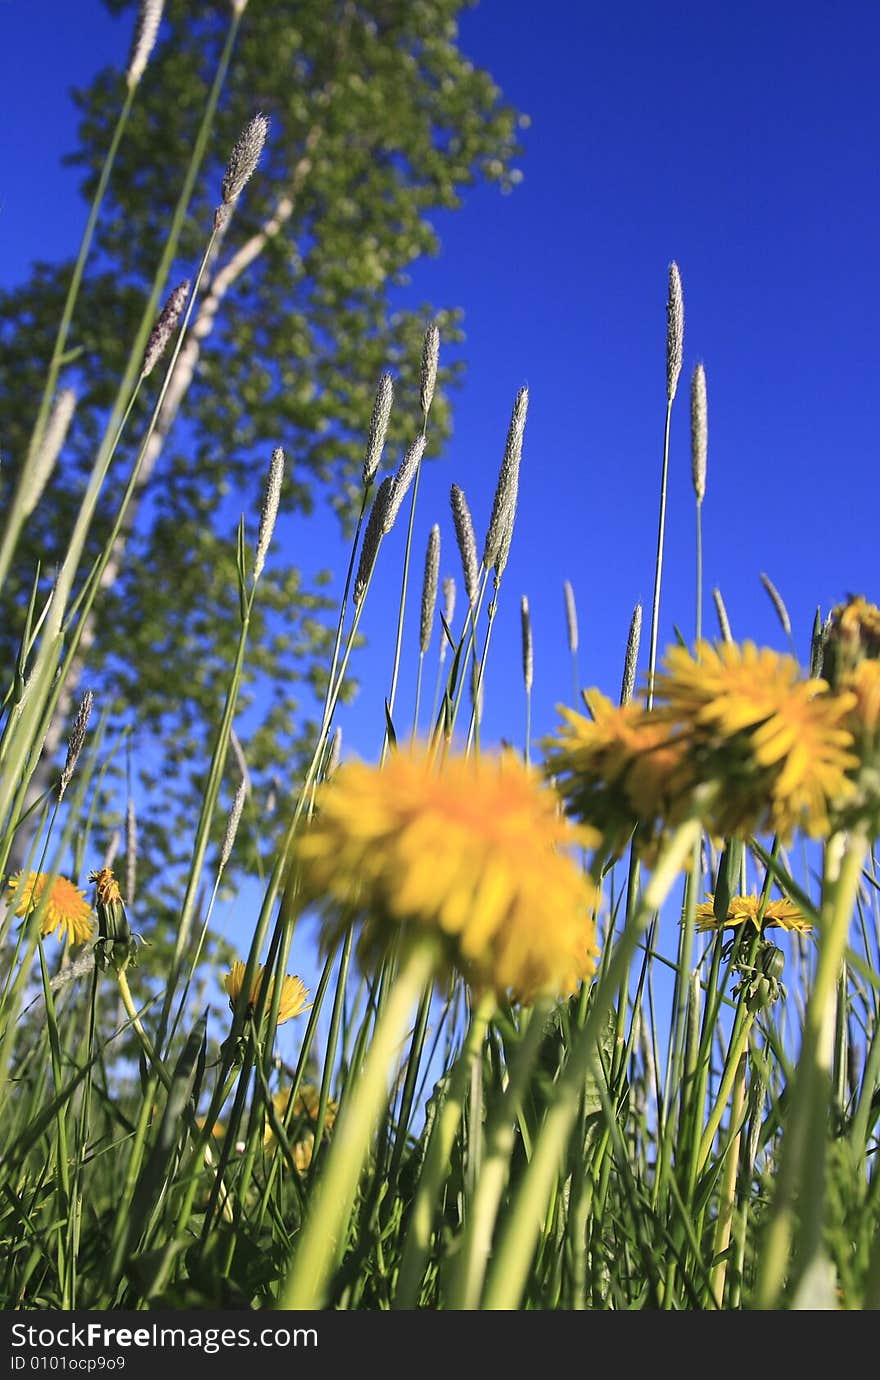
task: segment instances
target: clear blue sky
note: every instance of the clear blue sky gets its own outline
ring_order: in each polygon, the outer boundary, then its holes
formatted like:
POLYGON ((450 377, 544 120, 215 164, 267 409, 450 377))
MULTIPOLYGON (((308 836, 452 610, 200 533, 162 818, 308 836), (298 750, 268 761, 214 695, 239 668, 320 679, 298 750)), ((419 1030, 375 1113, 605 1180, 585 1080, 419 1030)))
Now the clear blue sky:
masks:
MULTIPOLYGON (((669 260, 679 263, 685 295, 685 364, 674 414, 661 646, 693 628, 693 509, 690 483, 688 379, 697 360, 705 362, 709 401, 708 488, 704 511, 707 630, 717 631, 709 591, 721 585, 735 635, 786 645, 758 575, 766 570, 787 601, 804 659, 813 615, 855 590, 877 599, 878 286, 877 64, 880 10, 875 3, 634 3, 610 6, 555 0, 485 0, 462 17, 462 45, 476 63, 489 68, 508 99, 529 115, 520 186, 507 198, 486 187, 467 193, 463 210, 438 217, 443 253, 414 267, 412 296, 465 308, 467 378, 455 401, 455 433, 446 455, 423 476, 400 717, 407 722, 424 545, 432 521, 442 523, 442 572, 461 580, 448 505, 449 485, 459 482, 469 497, 482 544, 513 397, 524 382, 531 394, 516 528, 488 673, 486 738, 521 738, 519 600, 528 594, 535 626, 535 734, 553 726, 557 701, 572 700, 561 585, 573 581, 580 615, 580 679, 616 696, 629 618, 637 599, 645 601, 644 667, 654 562, 665 384, 665 303, 669 260)), ((58 167, 76 132, 68 90, 129 51, 132 15, 113 20, 97 0, 0 0, 0 88, 3 94, 0 284, 20 282, 32 260, 72 253, 84 219, 74 172, 58 167)), ((389 543, 365 625, 372 646, 359 665, 364 691, 342 718, 347 743, 372 756, 378 747, 390 659, 402 537, 389 543)), ((307 569, 345 561, 330 519, 296 524, 290 539, 307 569)))

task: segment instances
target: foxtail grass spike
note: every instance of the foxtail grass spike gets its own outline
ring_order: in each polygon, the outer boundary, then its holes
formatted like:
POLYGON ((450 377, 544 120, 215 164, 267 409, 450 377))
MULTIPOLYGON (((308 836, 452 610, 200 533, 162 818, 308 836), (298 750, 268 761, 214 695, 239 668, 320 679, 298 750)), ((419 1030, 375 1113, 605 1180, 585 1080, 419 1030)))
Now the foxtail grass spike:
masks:
POLYGON ((723 641, 727 643, 732 643, 733 639, 725 605, 720 591, 717 587, 713 589, 713 598, 716 610, 719 626, 720 633, 723 641))
POLYGON ((229 742, 236 760, 240 776, 245 783, 249 795, 252 789, 252 782, 249 768, 243 747, 235 729, 230 727, 229 742))
POLYGON ((84 743, 87 728, 93 704, 93 691, 87 690, 84 694, 77 712, 69 740, 65 763, 61 775, 58 788, 58 800, 61 800, 71 780, 84 743))
POLYGON ((393 399, 393 380, 390 373, 384 371, 378 382, 370 423, 367 443, 362 472, 363 483, 365 490, 372 481, 380 464, 385 442, 393 399))
POLYGON ((220 230, 226 225, 233 207, 256 169, 268 132, 268 119, 259 112, 246 126, 233 148, 228 161, 221 188, 221 203, 215 214, 215 229, 220 230))
POLYGON ((353 589, 353 603, 357 607, 363 600, 382 537, 386 530, 385 524, 394 481, 391 476, 387 476, 378 489, 369 516, 363 538, 360 558, 353 589))
MULTIPOLYGON (((447 627, 451 628, 454 615, 456 600, 456 585, 453 577, 449 576, 444 578, 442 585, 442 590, 444 602, 443 615, 447 627)), ((439 655, 439 659, 441 666, 445 662, 448 643, 445 632, 441 639, 439 655)))
POLYGON ((324 772, 324 779, 329 781, 335 773, 340 763, 342 737, 342 728, 337 725, 331 737, 324 772))
POLYGON ((422 594, 420 629, 420 650, 422 654, 426 653, 429 645, 435 614, 438 585, 440 550, 440 529, 438 524, 434 524, 430 533, 427 547, 422 594))
POLYGON ((219 866, 220 872, 225 868, 230 858, 240 823, 244 805, 248 792, 248 783, 243 777, 237 788, 228 818, 220 855, 219 866))
POLYGON ((26 477, 27 486, 22 496, 22 514, 28 518, 35 509, 45 489, 66 439, 76 406, 76 393, 71 389, 63 389, 57 395, 36 455, 26 477))
POLYGON ((569 649, 573 656, 577 652, 579 643, 577 613, 573 586, 569 580, 564 580, 564 595, 567 633, 569 649))
POLYGON ((681 279, 677 263, 673 261, 669 267, 669 285, 667 305, 667 346, 666 353, 667 399, 670 404, 675 397, 683 359, 684 311, 681 279))
POLYGON ((484 701, 484 681, 480 674, 478 662, 474 661, 471 666, 470 689, 471 706, 474 712, 474 720, 477 727, 481 725, 483 719, 484 701))
POLYGON ((824 659, 824 647, 823 626, 820 606, 817 606, 811 637, 810 672, 810 678, 816 678, 822 675, 824 659))
POLYGON ((526 693, 530 693, 533 685, 533 643, 531 619, 528 600, 526 596, 522 596, 521 603, 522 660, 523 664, 523 676, 526 693))
POLYGON ((765 572, 760 572, 760 579, 773 605, 785 633, 790 637, 792 629, 789 614, 781 595, 765 572))
POLYGON ((284 469, 285 457, 283 449, 278 447, 273 450, 261 514, 253 573, 254 581, 258 580, 264 567, 265 557, 272 537, 279 508, 284 469))
POLYGON ((423 345, 420 376, 420 404, 423 415, 427 417, 433 400, 436 384, 439 354, 439 329, 436 322, 431 322, 426 329, 423 345))
POLYGON ((474 607, 478 598, 479 584, 479 563, 475 535, 472 518, 464 492, 458 485, 452 484, 450 497, 455 533, 463 570, 465 589, 470 606, 474 607))
POLYGON ((138 850, 137 823, 133 798, 129 797, 127 806, 126 819, 126 902, 129 906, 134 904, 136 885, 137 855, 138 850))
POLYGON ((113 832, 107 847, 102 864, 102 870, 108 870, 112 868, 120 849, 122 839, 121 830, 117 828, 113 832))
POLYGON ((126 82, 130 89, 137 86, 142 77, 156 42, 165 0, 142 0, 134 39, 126 72, 126 82))
POLYGON ((149 336, 141 369, 141 378, 147 378, 164 352, 181 316, 190 292, 191 283, 188 277, 178 285, 169 296, 149 336))
POLYGON ((632 701, 635 689, 639 654, 643 611, 641 601, 634 608, 629 629, 622 681, 620 700, 621 705, 626 705, 632 701))
POLYGON ((707 467, 707 398, 705 370, 702 363, 698 363, 692 376, 691 387, 691 432, 692 482, 697 503, 702 504, 705 495, 707 467))
POLYGON ((518 392, 513 409, 484 549, 482 565, 488 570, 494 566, 498 575, 499 556, 503 555, 502 570, 510 545, 517 502, 519 477, 524 432, 528 406, 528 389, 524 386, 518 392))
POLYGON ((401 506, 414 478, 425 449, 426 441, 425 435, 421 434, 412 444, 407 451, 393 479, 386 511, 383 531, 386 535, 391 531, 401 506))

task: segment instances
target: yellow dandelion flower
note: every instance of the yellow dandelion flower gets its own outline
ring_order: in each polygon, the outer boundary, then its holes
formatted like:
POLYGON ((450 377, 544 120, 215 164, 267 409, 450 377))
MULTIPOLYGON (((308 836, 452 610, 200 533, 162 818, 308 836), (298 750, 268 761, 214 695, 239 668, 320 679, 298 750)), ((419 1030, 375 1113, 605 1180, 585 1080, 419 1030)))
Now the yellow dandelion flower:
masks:
POLYGON ((830 830, 829 811, 851 796, 853 787, 846 774, 858 761, 851 751, 853 738, 844 721, 855 700, 847 694, 830 695, 825 680, 803 678, 794 658, 749 643, 715 646, 701 641, 695 656, 681 646, 670 649, 665 659, 666 672, 656 678, 658 715, 676 724, 688 742, 688 753, 702 779, 719 781, 723 786, 709 826, 722 835, 772 828, 785 841, 798 826, 813 836, 823 836, 830 830))
POLYGON ((554 738, 545 741, 547 771, 551 772, 571 809, 582 821, 600 828, 610 848, 620 852, 638 822, 643 846, 653 838, 658 822, 676 823, 690 795, 692 776, 681 739, 672 725, 647 712, 639 703, 616 706, 596 689, 584 692, 590 718, 560 706, 564 721, 554 738))
MULTIPOLYGON (((308 997, 309 993, 299 976, 285 975, 282 984, 278 1013, 277 1026, 309 1009, 308 997)), ((238 959, 232 963, 230 972, 224 977, 223 986, 230 1000, 230 1009, 235 1013, 244 985, 246 964, 238 959)), ((247 1005, 248 1015, 252 1015, 259 1000, 264 972, 263 966, 259 965, 254 973, 247 1005)), ((270 980, 264 1011, 269 1012, 272 1004, 274 989, 274 976, 270 980)))
POLYGON ((304 900, 316 902, 325 914, 325 938, 332 939, 358 915, 365 919, 360 951, 363 960, 382 952, 395 932, 440 936, 444 959, 476 989, 528 1000, 539 993, 570 994, 595 967, 596 935, 593 914, 598 898, 596 889, 570 855, 571 848, 596 846, 599 835, 566 821, 557 796, 512 753, 471 759, 451 754, 438 764, 430 750, 419 747, 395 752, 382 769, 357 762, 346 763, 320 791, 317 816, 296 843, 304 900))
POLYGON ((85 942, 93 936, 95 929, 93 911, 84 894, 66 877, 31 871, 26 875, 21 871, 9 879, 8 886, 14 897, 13 913, 22 919, 37 909, 43 899, 48 883, 49 891, 40 927, 43 937, 54 933, 71 944, 85 942))
MULTIPOLYGON (((802 934, 811 933, 812 925, 792 902, 784 898, 767 902, 760 928, 777 927, 802 934)), ((759 925, 760 898, 755 894, 735 896, 731 898, 722 928, 736 927, 742 924, 750 923, 757 929, 759 925)), ((696 929, 702 931, 710 931, 718 928, 714 910, 714 894, 709 893, 705 902, 696 906, 696 929)))

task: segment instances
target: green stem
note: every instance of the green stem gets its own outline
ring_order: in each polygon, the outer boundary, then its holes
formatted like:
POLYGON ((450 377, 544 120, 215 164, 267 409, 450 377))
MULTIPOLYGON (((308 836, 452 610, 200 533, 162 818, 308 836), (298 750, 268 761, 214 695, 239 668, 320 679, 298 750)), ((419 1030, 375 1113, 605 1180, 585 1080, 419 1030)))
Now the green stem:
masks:
POLYGON ((437 1206, 442 1187, 448 1176, 454 1141, 461 1119, 465 1096, 477 1057, 482 1047, 495 1005, 494 996, 487 994, 481 998, 473 1015, 461 1053, 450 1074, 448 1088, 432 1128, 425 1160, 421 1171, 400 1265, 398 1288, 393 1303, 394 1310, 411 1310, 417 1307, 427 1259, 432 1243, 437 1206))
POLYGON ((435 967, 436 953, 433 943, 424 942, 410 950, 391 989, 373 1035, 362 1070, 344 1104, 334 1134, 288 1276, 282 1288, 277 1307, 288 1311, 321 1308, 326 1299, 328 1285, 335 1263, 343 1251, 360 1175, 382 1108, 387 1104, 389 1070, 395 1059, 411 1013, 435 967))

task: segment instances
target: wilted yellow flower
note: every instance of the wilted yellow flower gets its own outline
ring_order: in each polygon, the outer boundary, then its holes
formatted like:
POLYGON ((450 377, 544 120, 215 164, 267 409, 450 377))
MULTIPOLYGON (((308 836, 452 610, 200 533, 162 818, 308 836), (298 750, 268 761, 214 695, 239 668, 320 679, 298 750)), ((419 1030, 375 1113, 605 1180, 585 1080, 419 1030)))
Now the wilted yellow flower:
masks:
POLYGON ((570 856, 571 848, 596 846, 598 834, 567 822, 556 795, 512 753, 471 758, 450 754, 441 763, 428 749, 416 748, 394 752, 383 768, 349 761, 319 793, 317 815, 296 842, 304 901, 314 901, 325 912, 325 937, 332 939, 358 915, 365 920, 360 952, 363 959, 384 952, 394 933, 435 935, 441 939, 444 957, 475 988, 529 1000, 538 993, 569 994, 595 967, 597 890, 570 856))
MULTIPOLYGON (((755 894, 731 897, 722 928, 735 927, 748 922, 756 928, 777 927, 802 934, 809 933, 813 927, 794 904, 785 898, 767 902, 763 917, 759 925, 760 898, 755 894)), ((696 906, 696 929, 703 931, 709 931, 718 928, 714 910, 714 893, 709 893, 705 902, 696 906)))
POLYGON ((748 643, 723 643, 719 648, 701 641, 695 656, 681 646, 670 649, 665 659, 666 672, 656 677, 657 714, 675 724, 688 741, 688 754, 702 780, 716 780, 721 786, 709 825, 720 836, 770 828, 786 841, 797 826, 816 837, 829 831, 829 809, 847 800, 854 788, 846 773, 857 764, 845 719, 855 700, 848 694, 830 695, 825 680, 803 678, 794 658, 748 643))
POLYGON ((823 643, 823 673, 835 689, 840 686, 845 676, 865 660, 880 659, 880 609, 860 596, 850 596, 846 603, 836 606, 831 612, 823 643))
MULTIPOLYGON (((282 985, 277 1022, 278 1026, 308 1009, 308 992, 299 976, 285 975, 282 985)), ((230 999, 230 1009, 235 1012, 244 984, 246 964, 240 960, 235 960, 223 981, 223 986, 230 999)), ((252 1015, 259 1000, 264 971, 263 965, 259 965, 255 971, 247 1004, 248 1016, 252 1015)), ((269 1013, 272 1004, 275 978, 271 977, 264 1012, 269 1013)))
POLYGON ((13 914, 23 918, 38 909, 49 883, 49 892, 40 927, 43 937, 54 933, 71 943, 83 943, 93 936, 95 928, 93 912, 83 892, 64 876, 31 871, 26 875, 21 871, 9 879, 8 886, 15 899, 13 914))
POLYGON ((564 721, 554 738, 545 742, 547 770, 552 773, 571 810, 583 821, 599 828, 613 851, 621 851, 637 823, 641 826, 640 845, 650 847, 659 826, 677 822, 690 795, 692 776, 680 734, 667 722, 656 717, 634 701, 619 707, 594 688, 584 693, 591 718, 560 706, 564 721))

